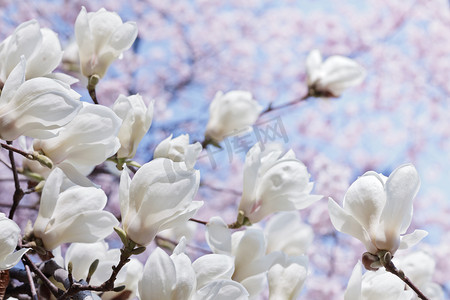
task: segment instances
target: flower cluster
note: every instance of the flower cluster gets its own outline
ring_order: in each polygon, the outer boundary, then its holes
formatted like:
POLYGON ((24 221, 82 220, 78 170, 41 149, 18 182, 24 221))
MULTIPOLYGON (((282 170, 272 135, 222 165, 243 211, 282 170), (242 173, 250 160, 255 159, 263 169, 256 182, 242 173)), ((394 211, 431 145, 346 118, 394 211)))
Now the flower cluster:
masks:
MULTIPOLYGON (((134 160, 141 142, 159 116, 160 104, 135 93, 120 94, 109 108, 96 97, 96 86, 107 77, 108 67, 136 42, 138 31, 136 22, 123 22, 120 16, 103 8, 93 13, 82 7, 74 23, 75 43, 71 51, 76 54, 80 72, 88 81, 87 89, 91 99, 83 99, 72 87, 78 80, 64 73, 54 73, 64 56, 57 33, 32 20, 22 23, 0 45, 0 131, 1 147, 9 151, 10 165, 2 161, 12 172, 15 190, 9 216, 0 213, 0 274, 11 274, 14 280, 0 278, 0 298, 19 295, 21 299, 37 298, 37 292, 60 299, 193 299, 255 299, 265 292, 269 300, 293 300, 298 298, 312 269, 309 256, 314 250, 314 229, 301 218, 323 198, 313 193, 314 185, 307 167, 291 149, 286 152, 259 141, 245 148, 246 154, 242 172, 241 192, 232 190, 233 195, 239 194, 235 222, 227 224, 217 212, 206 222, 195 218, 204 206, 207 193, 198 193, 204 179, 201 152, 221 147, 227 137, 244 135, 255 129, 258 118, 274 110, 297 104, 298 100, 277 107, 270 104, 265 110, 250 92, 242 90, 217 92, 209 107, 209 115, 202 141, 190 142, 189 134, 174 135, 164 130, 154 135, 164 138, 152 151, 152 159, 141 164, 134 160), (23 231, 13 220, 23 197, 36 192, 36 215, 31 217, 23 231), (193 235, 211 250, 189 246, 187 238, 193 235), (100 176, 110 176, 110 186, 118 186, 115 190, 98 184, 100 176), (190 221, 204 225, 204 231, 191 232, 190 221), (194 260, 187 255, 191 248, 203 253, 194 260), (25 266, 25 273, 13 269, 22 259, 25 266), (183 237, 167 238, 169 232, 185 232, 183 237), (15 153, 24 156, 17 166, 15 153), (27 190, 22 189, 21 180, 27 180, 27 190), (31 271, 40 278, 33 281, 31 271), (29 282, 22 280, 26 272, 29 282), (110 237, 114 231, 119 238, 110 237)), ((433 299, 443 299, 443 289, 432 280, 436 263, 431 256, 423 252, 397 259, 397 251, 412 247, 428 234, 423 229, 407 233, 413 217, 413 201, 421 185, 418 173, 413 164, 404 164, 395 169, 388 177, 373 171, 366 172, 349 187, 340 206, 332 199, 328 200, 329 219, 337 231, 351 235, 363 243, 367 251, 353 269, 344 299, 411 299, 417 295, 423 298, 420 290, 433 299), (362 265, 368 270, 363 276, 362 265)), ((306 58, 306 95, 300 99, 338 97, 347 89, 364 81, 366 71, 358 62, 346 57, 334 55, 323 61, 320 52, 313 50, 306 58)), ((339 235, 332 233, 331 237, 337 243, 339 235)))

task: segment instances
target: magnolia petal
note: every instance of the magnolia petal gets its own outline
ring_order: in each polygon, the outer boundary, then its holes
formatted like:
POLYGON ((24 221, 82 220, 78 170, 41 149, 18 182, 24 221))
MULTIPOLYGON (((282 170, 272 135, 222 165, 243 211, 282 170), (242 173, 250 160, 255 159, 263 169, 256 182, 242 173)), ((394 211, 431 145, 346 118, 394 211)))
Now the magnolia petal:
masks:
POLYGON ((122 218, 123 221, 126 215, 127 215, 130 203, 129 192, 131 181, 131 179, 128 172, 128 168, 125 166, 123 171, 121 172, 119 188, 119 192, 120 210, 122 218))
POLYGON ((244 166, 243 177, 243 189, 242 198, 239 205, 239 210, 245 211, 246 216, 250 214, 254 205, 253 201, 253 197, 254 191, 256 187, 256 183, 258 176, 258 171, 261 165, 261 149, 259 143, 257 143, 251 148, 247 152, 244 166))
POLYGON ((244 286, 237 282, 230 280, 220 280, 218 281, 213 281, 209 283, 205 286, 198 290, 196 294, 194 295, 193 300, 227 300, 231 299, 240 300, 247 300, 249 295, 244 286))
POLYGON ((249 277, 248 277, 240 281, 240 282, 244 287, 247 291, 250 299, 253 299, 262 292, 265 286, 267 278, 267 273, 265 272, 249 277))
MULTIPOLYGON (((73 277, 77 280, 86 279, 88 272, 90 266, 96 259, 103 260, 108 249, 108 245, 105 241, 101 241, 96 243, 72 243, 67 250, 65 256, 65 264, 66 270, 69 262, 72 262, 72 273, 73 277)), ((97 267, 97 273, 99 270, 97 267)))
POLYGON ((428 235, 428 232, 424 230, 415 230, 415 231, 409 234, 404 235, 400 237, 400 244, 399 249, 406 249, 411 247, 415 245, 428 235))
POLYGON ((411 222, 413 210, 413 200, 419 190, 420 184, 420 179, 416 169, 412 164, 405 164, 394 170, 389 177, 386 183, 386 189, 387 201, 381 217, 385 224, 385 228, 388 228, 400 234, 405 233, 411 222))
POLYGON ((41 42, 42 38, 40 31, 40 26, 36 20, 30 20, 19 25, 11 36, 10 36, 1 44, 5 47, 2 54, 3 61, 4 65, 1 68, 0 80, 5 81, 5 80, 16 65, 20 60, 22 55, 27 59, 39 46, 41 42))
POLYGON ((305 254, 314 237, 313 229, 308 225, 301 222, 299 213, 296 210, 291 212, 285 212, 279 213, 272 217, 267 223, 264 231, 265 231, 267 243, 267 248, 266 252, 268 253, 276 251, 282 251, 287 254, 293 256, 305 254))
POLYGON ((189 220, 191 218, 195 215, 199 208, 203 206, 204 202, 202 201, 192 201, 189 205, 184 211, 180 211, 172 216, 162 221, 158 231, 160 231, 185 225, 189 220))
POLYGON ((218 254, 210 254, 202 256, 192 263, 192 266, 195 272, 197 280, 197 289, 200 289, 205 286, 211 281, 214 281, 224 279, 230 279, 233 274, 234 270, 234 258, 230 256, 226 255, 218 254))
POLYGON ((376 247, 371 243, 371 240, 367 232, 363 227, 353 216, 343 209, 333 200, 329 197, 328 205, 328 209, 331 221, 333 225, 338 231, 351 235, 356 238, 360 240, 365 245, 367 250, 372 253, 376 253, 377 251, 376 247))
POLYGON ((132 45, 137 36, 138 32, 137 26, 135 22, 127 22, 122 25, 114 32, 110 38, 109 42, 109 46, 110 46, 114 49, 119 52, 123 52, 125 50, 129 49, 132 45))
POLYGON ((54 224, 61 223, 73 216, 86 211, 97 211, 102 210, 105 206, 107 201, 107 197, 103 190, 93 187, 86 187, 74 186, 60 193, 53 214, 53 220, 54 224))
POLYGON ((8 255, 8 257, 7 255, 3 261, 0 261, 0 270, 5 270, 10 269, 16 265, 20 260, 25 253, 31 249, 28 248, 23 248, 19 250, 8 255))
POLYGON ((344 294, 344 300, 362 300, 361 295, 362 270, 362 265, 360 261, 359 260, 353 269, 353 270, 349 280, 348 283, 346 290, 344 294))
POLYGON ((32 78, 45 75, 52 72, 59 64, 61 61, 63 53, 61 47, 58 37, 56 33, 50 29, 46 28, 42 28, 40 32, 42 36, 42 41, 41 45, 28 59, 27 69, 26 74, 26 78, 32 78))
POLYGON ((58 197, 63 180, 63 173, 61 169, 55 168, 50 174, 46 180, 42 193, 41 198, 38 215, 33 227, 33 230, 39 234, 43 234, 45 231, 49 221, 52 216, 57 203, 58 197))
POLYGON ((216 216, 211 218, 206 226, 206 240, 209 246, 214 253, 221 254, 231 254, 231 231, 226 224, 220 217, 216 216))
POLYGON ((275 300, 280 299, 292 300, 296 299, 302 288, 307 276, 308 268, 308 260, 306 256, 287 257, 285 254, 283 261, 273 265, 268 272, 269 294, 269 299, 275 300))
POLYGON ((21 85, 24 83, 25 79, 26 61, 24 56, 21 56, 18 64, 13 69, 4 83, 4 86, 1 93, 1 100, 0 104, 2 105, 8 103, 14 96, 14 95, 21 85))
MULTIPOLYGON (((367 230, 369 230, 373 227, 378 226, 379 220, 386 202, 386 198, 383 184, 380 180, 378 174, 371 172, 365 174, 357 179, 349 188, 344 198, 343 207, 345 211, 351 215, 367 230)), ((374 228, 375 231, 378 228, 374 228)))
POLYGON ((141 281, 139 283, 139 294, 141 299, 152 300, 171 299, 172 288, 176 286, 176 271, 174 263, 169 256, 161 248, 156 248, 149 257, 145 265, 141 281))
POLYGON ((319 50, 316 49, 311 51, 308 55, 306 59, 306 71, 308 75, 308 84, 311 85, 315 83, 315 82, 319 77, 320 67, 322 63, 322 58, 321 54, 319 50))
POLYGON ((76 184, 83 187, 94 187, 99 188, 101 187, 95 184, 91 181, 83 174, 76 168, 71 164, 66 162, 62 163, 58 164, 58 166, 70 180, 71 181, 76 184))
MULTIPOLYGON (((236 270, 234 276, 238 275, 239 271, 239 267, 243 265, 248 265, 250 261, 264 256, 266 251, 266 244, 264 234, 261 229, 253 228, 247 228, 238 242, 235 238, 236 233, 233 234, 233 238, 232 242, 233 246, 233 254, 235 257, 235 262, 236 270), (252 253, 252 257, 249 261, 248 253, 252 253)), ((240 277, 241 279, 244 277, 240 277)))
POLYGON ((365 70, 355 61, 346 57, 340 56, 331 56, 324 62, 322 66, 322 70, 326 76, 324 76, 320 83, 331 91, 337 96, 341 94, 344 90, 350 87, 360 84, 364 80, 365 76, 365 70))
POLYGON ((195 290, 196 286, 196 275, 191 263, 191 261, 187 255, 183 253, 176 254, 174 253, 171 257, 175 267, 176 273, 176 286, 172 293, 172 299, 181 299, 179 300, 189 299, 191 295, 195 290))
POLYGON ((47 250, 53 249, 63 243, 70 242, 89 243, 96 242, 110 235, 113 231, 113 227, 117 226, 119 223, 115 217, 111 213, 104 211, 87 211, 73 217, 63 222, 58 224, 45 232, 41 237, 47 250))

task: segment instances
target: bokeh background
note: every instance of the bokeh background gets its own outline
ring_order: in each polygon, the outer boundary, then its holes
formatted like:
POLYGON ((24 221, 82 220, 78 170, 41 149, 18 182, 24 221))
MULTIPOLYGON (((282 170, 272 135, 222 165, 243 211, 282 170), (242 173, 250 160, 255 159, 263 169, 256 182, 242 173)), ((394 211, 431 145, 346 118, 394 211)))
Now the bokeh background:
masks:
MULTIPOLYGON (((299 299, 341 299, 352 269, 364 250, 358 241, 334 231, 327 213, 327 197, 331 197, 340 203, 349 185, 360 175, 371 169, 387 175, 400 164, 412 162, 421 176, 422 185, 414 204, 415 210, 411 230, 418 228, 428 230, 431 234, 412 250, 425 250, 434 256, 437 263, 434 280, 441 284, 448 297, 450 288, 450 154, 450 34, 450 8, 448 0, 378 0, 344 1, 186 0, 24 1, 0 0, 0 41, 12 33, 17 25, 32 18, 37 19, 42 27, 49 27, 58 33, 64 49, 73 41, 73 25, 82 5, 89 11, 95 11, 102 7, 118 12, 124 21, 137 21, 139 36, 132 48, 124 54, 123 59, 115 62, 98 86, 97 93, 100 104, 111 105, 120 94, 141 94, 146 102, 155 99, 155 112, 152 127, 140 146, 137 161, 142 163, 150 160, 156 145, 169 135, 189 134, 192 141, 201 141, 208 118, 208 107, 217 91, 248 90, 263 107, 282 104, 303 96, 307 90, 305 76, 305 58, 311 49, 319 49, 325 57, 337 54, 356 59, 367 71, 367 78, 360 86, 347 90, 339 99, 313 99, 264 115, 244 140, 231 137, 222 143, 222 150, 211 148, 203 153, 197 165, 201 171, 202 185, 196 198, 206 201, 197 218, 207 221, 211 216, 220 215, 229 223, 235 220, 242 187, 242 167, 246 150, 259 139, 255 132, 263 132, 267 143, 277 143, 287 150, 291 148, 307 166, 315 185, 314 193, 324 195, 324 199, 301 213, 303 220, 314 228, 315 238, 309 253, 311 265, 309 278, 299 299)), ((12 195, 10 173, 2 168, 0 192, 0 209, 5 212, 12 195)), ((117 181, 101 174, 96 179, 110 194, 110 209, 117 210, 117 181)), ((23 219, 32 218, 36 210, 25 206, 19 212, 23 219)), ((76 88, 88 102, 90 100, 82 78, 76 88)), ((62 71, 75 67, 68 49, 62 71)), ((202 243, 204 229, 199 226, 192 243, 202 243)), ((2 149, 2 160, 7 155, 2 149)))

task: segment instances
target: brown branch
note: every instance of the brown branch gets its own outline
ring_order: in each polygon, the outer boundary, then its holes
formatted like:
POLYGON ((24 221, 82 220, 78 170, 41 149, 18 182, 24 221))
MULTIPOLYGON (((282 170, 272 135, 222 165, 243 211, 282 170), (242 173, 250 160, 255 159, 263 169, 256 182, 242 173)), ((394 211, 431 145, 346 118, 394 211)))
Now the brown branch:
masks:
POLYGON ((38 300, 38 298, 35 286, 33 277, 30 271, 30 269, 28 265, 25 265, 25 269, 27 274, 28 281, 30 286, 31 294, 32 299, 34 300, 38 300))
POLYGON ((271 102, 268 107, 263 111, 260 113, 259 117, 260 117, 267 113, 284 108, 295 105, 303 101, 304 101, 313 96, 309 90, 307 94, 300 98, 298 98, 286 103, 278 105, 279 106, 273 106, 271 102))
POLYGON ((381 264, 385 267, 386 271, 387 271, 395 275, 401 279, 406 284, 417 294, 419 298, 425 300, 430 300, 418 289, 420 288, 416 287, 404 273, 402 270, 397 269, 393 262, 392 261, 392 256, 390 252, 388 251, 379 251, 377 254, 380 260, 381 264))
POLYGON ((45 285, 55 297, 58 297, 61 293, 61 291, 46 277, 43 273, 31 260, 27 254, 24 254, 22 258, 24 264, 29 266, 31 270, 32 271, 42 280, 45 285))
MULTIPOLYGON (((8 218, 13 219, 16 209, 24 195, 24 193, 20 186, 17 169, 16 166, 14 156, 14 152, 10 149, 8 149, 9 153, 9 157, 11 165, 11 169, 13 173, 14 183, 15 187, 15 191, 13 197, 13 203, 10 210, 8 218)), ((12 141, 7 141, 7 146, 8 146, 12 145, 12 141)), ((2 144, 2 147, 4 147, 4 144, 2 144)))
POLYGON ((203 225, 207 225, 208 223, 208 222, 192 218, 190 218, 189 221, 195 222, 203 225))
POLYGON ((109 279, 103 283, 99 286, 93 286, 88 284, 86 285, 79 283, 74 283, 69 287, 67 291, 58 298, 58 300, 64 300, 72 297, 79 292, 86 291, 92 291, 103 292, 110 291, 114 290, 114 283, 120 270, 130 261, 129 257, 133 254, 129 251, 125 248, 126 249, 121 249, 121 253, 120 260, 117 266, 113 266, 112 269, 113 271, 109 279))

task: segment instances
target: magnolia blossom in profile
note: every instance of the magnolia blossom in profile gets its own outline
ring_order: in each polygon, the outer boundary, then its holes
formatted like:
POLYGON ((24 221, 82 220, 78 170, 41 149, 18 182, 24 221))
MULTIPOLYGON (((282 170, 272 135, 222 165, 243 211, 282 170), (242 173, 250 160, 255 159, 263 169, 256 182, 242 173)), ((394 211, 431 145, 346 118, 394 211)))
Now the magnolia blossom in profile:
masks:
POLYGON ((197 142, 193 144, 189 144, 189 134, 184 134, 172 139, 172 133, 168 138, 164 139, 155 149, 154 154, 154 158, 164 157, 172 160, 175 162, 185 162, 189 167, 193 167, 202 148, 201 143, 197 142))
POLYGON ((0 270, 5 270, 10 269, 16 265, 20 261, 21 257, 30 249, 23 248, 18 251, 14 252, 17 246, 20 236, 21 231, 18 225, 12 220, 8 218, 2 213, 0 213, 0 270))
POLYGON ((269 294, 269 300, 276 300, 280 299, 287 300, 295 300, 300 293, 307 277, 308 271, 308 260, 306 256, 292 256, 284 255, 282 260, 273 265, 269 270, 268 274, 269 294))
POLYGON ((306 67, 308 86, 311 92, 315 95, 323 97, 339 97, 345 89, 359 85, 364 80, 366 72, 363 67, 353 60, 346 57, 336 55, 328 57, 324 62, 320 53, 318 50, 314 50, 309 53, 306 62, 306 67))
MULTIPOLYGON (((97 259, 99 260, 96 271, 91 275, 90 285, 99 285, 106 281, 111 276, 111 269, 120 259, 120 248, 110 249, 108 245, 105 241, 101 241, 94 243, 72 243, 67 250, 65 255, 64 264, 67 270, 70 261, 72 264, 72 274, 75 280, 87 279, 90 265, 97 259)), ((143 265, 137 259, 131 258, 129 262, 120 270, 115 281, 115 287, 125 285, 126 287, 120 299, 132 299, 136 295, 138 283, 143 270, 143 265)), ((115 292, 106 292, 102 294, 102 299, 113 299, 119 295, 115 292)))
POLYGON ((60 64, 63 53, 57 34, 48 28, 41 28, 36 20, 31 20, 21 24, 15 29, 14 33, 6 38, 0 45, 0 81, 4 82, 15 67, 21 60, 21 56, 24 56, 27 61, 25 76, 26 79, 43 76, 52 72, 60 64))
POLYGON ((223 140, 228 134, 238 134, 249 129, 257 120, 262 110, 262 108, 253 98, 250 92, 245 91, 235 90, 225 94, 220 91, 216 93, 215 97, 211 103, 209 109, 209 120, 206 129, 205 136, 206 140, 211 140, 217 143, 223 140))
POLYGON ((79 52, 81 70, 84 76, 89 77, 97 74, 100 78, 103 77, 109 66, 115 59, 119 58, 124 51, 130 48, 137 36, 137 26, 135 22, 129 22, 123 23, 118 13, 106 11, 103 7, 96 12, 87 12, 83 6, 75 22, 75 34, 79 52))
POLYGON ((232 279, 241 283, 247 290, 251 297, 255 297, 263 290, 266 280, 267 273, 272 266, 278 263, 283 263, 284 255, 281 251, 278 251, 266 254, 266 242, 264 234, 262 230, 258 228, 248 228, 244 231, 239 231, 232 233, 225 222, 219 217, 212 217, 207 224, 206 240, 211 249, 215 253, 228 255, 234 258, 235 269, 232 276, 232 279))
POLYGON ((411 222, 413 210, 413 200, 420 186, 420 179, 414 166, 410 164, 405 164, 394 170, 388 178, 381 174, 371 171, 367 172, 356 180, 349 188, 344 198, 342 209, 333 199, 329 199, 328 205, 331 222, 338 231, 352 235, 363 242, 368 252, 375 255, 380 250, 388 251, 393 255, 399 249, 409 248, 417 243, 428 234, 424 230, 416 230, 412 233, 405 234, 411 222))
POLYGON ((217 254, 204 255, 192 263, 189 258, 185 253, 185 241, 183 238, 170 256, 160 248, 156 248, 149 257, 145 265, 143 274, 139 286, 139 293, 140 299, 151 300, 201 300, 205 299, 226 300, 230 299, 243 300, 248 299, 248 293, 242 285, 230 279, 234 269, 233 259, 229 256, 217 254))
POLYGON ((80 95, 71 89, 70 86, 61 81, 43 77, 38 77, 25 81, 26 62, 23 56, 20 61, 8 76, 0 95, 0 139, 12 141, 23 135, 35 138, 48 138, 56 135, 51 129, 56 129, 66 124, 74 118, 81 106, 80 95))
POLYGON ((309 195, 314 185, 309 180, 310 176, 305 165, 295 157, 295 153, 291 150, 281 157, 281 151, 274 151, 267 153, 263 153, 259 144, 255 144, 248 152, 245 160, 244 171, 243 193, 239 208, 252 224, 260 221, 267 216, 272 213, 280 211, 286 211, 303 209, 323 197, 319 195, 309 195))
POLYGON ((34 236, 42 240, 45 249, 51 250, 64 243, 72 242, 91 243, 101 240, 112 233, 113 227, 119 225, 117 219, 109 212, 103 210, 107 202, 107 198, 103 190, 92 187, 87 187, 73 186, 63 191, 61 189, 64 174, 61 169, 55 168, 46 180, 42 193, 38 215, 33 227, 34 236))
POLYGON ((89 174, 95 166, 103 162, 109 157, 115 154, 120 146, 119 140, 117 136, 121 123, 120 118, 109 108, 104 106, 91 104, 83 102, 83 107, 71 122, 59 130, 57 136, 49 139, 41 140, 35 140, 33 144, 34 150, 42 153, 51 159, 53 163, 63 170, 69 179, 79 185, 88 186, 92 186, 92 184, 85 176, 89 174))
POLYGON ((130 239, 139 245, 146 246, 152 241, 158 232, 173 227, 181 226, 189 220, 204 203, 201 201, 192 201, 199 188, 200 176, 199 171, 192 168, 187 168, 185 162, 175 162, 166 158, 157 158, 145 164, 139 169, 131 181, 126 168, 122 172, 119 191, 123 228, 130 239))
POLYGON ((410 290, 405 290, 405 283, 395 275, 386 271, 384 268, 374 271, 367 272, 362 276, 362 265, 359 261, 355 266, 350 277, 347 288, 344 295, 344 300, 377 300, 381 299, 386 300, 408 300, 413 299, 414 293, 410 290))
POLYGON ((115 102, 112 108, 115 113, 122 119, 122 124, 119 131, 118 136, 121 145, 117 153, 117 158, 133 158, 136 153, 137 148, 140 142, 149 129, 151 125, 153 117, 153 101, 147 106, 140 95, 136 94, 137 95, 128 96, 120 95, 115 102))
POLYGON ((283 212, 278 213, 269 219, 264 230, 267 245, 266 249, 266 253, 271 253, 277 251, 283 252, 282 260, 280 260, 270 268, 268 273, 269 293, 269 299, 296 299, 302 288, 307 276, 308 266, 308 258, 304 255, 312 242, 314 235, 311 227, 301 222, 299 213, 295 211, 283 212))

